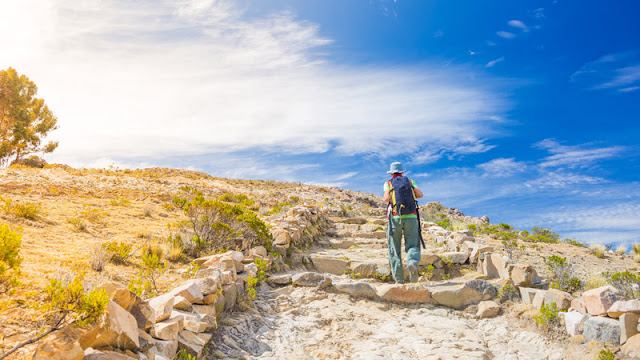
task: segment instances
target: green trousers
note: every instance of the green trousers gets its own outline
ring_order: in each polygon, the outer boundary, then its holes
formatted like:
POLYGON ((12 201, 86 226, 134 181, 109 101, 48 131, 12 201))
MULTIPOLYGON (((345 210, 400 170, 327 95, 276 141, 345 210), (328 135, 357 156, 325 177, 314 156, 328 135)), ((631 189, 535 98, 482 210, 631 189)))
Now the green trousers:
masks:
POLYGON ((398 283, 404 283, 404 276, 402 260, 402 256, 401 241, 404 233, 405 249, 407 256, 407 266, 413 265, 418 266, 421 254, 420 247, 417 218, 392 218, 391 220, 394 232, 393 236, 389 234, 389 229, 387 229, 387 235, 389 258, 390 267, 394 280, 398 283))

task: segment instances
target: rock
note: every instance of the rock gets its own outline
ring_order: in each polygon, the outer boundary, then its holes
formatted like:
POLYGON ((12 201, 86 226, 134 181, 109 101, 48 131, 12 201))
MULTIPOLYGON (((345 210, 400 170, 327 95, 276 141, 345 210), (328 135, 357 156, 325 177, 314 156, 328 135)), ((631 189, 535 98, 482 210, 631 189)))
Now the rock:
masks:
POLYGON ((490 318, 494 317, 498 315, 500 311, 500 306, 494 301, 488 300, 490 301, 482 301, 478 304, 478 308, 477 315, 480 319, 486 318, 490 318))
POLYGON ((626 343, 622 346, 621 350, 622 354, 623 354, 632 359, 640 359, 640 334, 636 334, 628 339, 626 343))
POLYGON ((333 286, 336 291, 349 294, 350 296, 357 297, 362 297, 370 299, 377 299, 377 294, 374 288, 367 283, 361 282, 352 283, 354 282, 343 282, 341 283, 335 283, 333 286))
POLYGON ((193 280, 200 290, 203 296, 211 294, 216 293, 218 289, 218 284, 222 282, 220 280, 218 275, 213 276, 194 279, 193 280))
POLYGON ((148 303, 154 315, 155 321, 158 322, 169 318, 173 309, 175 298, 172 294, 165 294, 148 300, 148 303))
POLYGON ((205 315, 209 315, 214 317, 215 319, 216 315, 216 303, 212 303, 211 305, 193 305, 192 311, 194 314, 205 315))
POLYGON ((568 310, 571 305, 572 300, 574 300, 573 296, 566 292, 556 289, 550 289, 546 291, 544 299, 544 304, 548 304, 555 303, 557 307, 560 311, 564 311, 568 310))
POLYGON ((640 314, 640 299, 635 299, 627 301, 617 301, 609 308, 607 313, 609 317, 615 318, 619 318, 622 314, 627 313, 631 313, 640 314))
POLYGON ((331 285, 331 278, 328 277, 322 274, 310 272, 304 272, 296 274, 292 277, 292 281, 293 285, 311 287, 315 286, 319 288, 324 288, 331 285))
POLYGON ((546 295, 547 290, 541 290, 535 294, 532 304, 535 309, 541 309, 544 304, 544 302, 546 295))
POLYGON ((311 256, 311 261, 314 267, 318 272, 323 273, 328 273, 338 275, 342 275, 349 270, 349 261, 347 260, 321 256, 311 256))
POLYGON ((49 164, 43 159, 37 156, 33 155, 26 158, 24 158, 13 160, 10 165, 20 165, 28 167, 37 168, 44 168, 44 167, 49 164))
POLYGON ((132 315, 119 305, 112 301, 109 301, 105 315, 100 321, 98 334, 93 342, 87 345, 94 348, 112 347, 124 350, 136 350, 140 347, 138 331, 138 325, 133 315, 132 315))
POLYGON ((421 255, 419 264, 420 266, 424 266, 433 265, 439 258, 439 256, 435 254, 424 253, 422 254, 421 255))
POLYGON ((431 294, 433 299, 437 304, 456 309, 461 309, 471 304, 477 303, 483 300, 488 300, 495 297, 497 292, 494 286, 488 282, 483 280, 472 280, 463 285, 443 286, 434 287, 431 294))
POLYGON ((218 298, 218 293, 214 294, 205 295, 203 299, 203 304, 207 305, 216 303, 218 298))
POLYGON ((589 341, 595 340, 608 343, 612 343, 619 346, 620 336, 621 334, 619 320, 596 316, 593 316, 585 321, 583 334, 586 340, 589 341))
POLYGON ((251 263, 245 265, 245 269, 249 275, 253 277, 257 277, 258 269, 257 265, 253 263, 251 263))
POLYGON ((510 278, 509 267, 511 264, 511 260, 507 257, 501 255, 497 253, 487 253, 484 260, 482 264, 482 270, 483 274, 493 277, 502 278, 510 278))
POLYGON ((616 302, 619 291, 611 286, 605 286, 587 291, 582 296, 587 312, 592 315, 602 315, 606 314, 610 307, 616 302))
POLYGON ((224 299, 224 308, 225 310, 229 310, 233 308, 235 306, 238 295, 238 289, 236 283, 231 283, 233 284, 225 285, 223 287, 224 299))
POLYGON ((571 303, 571 309, 572 309, 582 314, 585 314, 586 312, 586 308, 584 304, 584 301, 582 297, 578 298, 575 298, 571 303))
POLYGON ((376 290, 378 296, 381 300, 391 302, 408 304, 425 303, 429 303, 431 299, 431 295, 429 289, 423 286, 396 284, 386 284, 378 287, 376 290))
POLYGON ((186 350, 187 354, 193 356, 197 359, 201 357, 204 347, 212 337, 212 334, 202 333, 196 333, 186 330, 184 330, 179 333, 178 340, 178 351, 186 350))
POLYGON ((267 251, 265 247, 263 246, 258 246, 256 247, 255 247, 250 250, 250 255, 254 256, 258 256, 263 258, 267 257, 267 251))
POLYGON ((530 304, 533 305, 534 301, 535 298, 538 293, 542 293, 542 299, 544 299, 544 294, 545 290, 530 288, 523 287, 519 287, 521 298, 522 303, 526 304, 530 304))
POLYGON ((87 348, 84 353, 84 360, 138 360, 138 357, 133 357, 123 354, 112 351, 99 351, 92 348, 87 348))
POLYGON ((583 333, 584 323, 589 317, 589 315, 582 314, 576 311, 571 311, 566 313, 564 317, 566 330, 572 336, 583 333))
POLYGON ((516 286, 531 286, 536 283, 540 283, 540 279, 534 268, 530 265, 516 264, 513 268, 511 274, 511 278, 516 286))
POLYGON ((480 244, 476 244, 476 246, 472 248, 469 259, 471 263, 475 263, 479 261, 480 254, 489 253, 494 251, 494 249, 492 246, 480 244))
POLYGON ((178 347, 178 340, 159 340, 155 339, 155 347, 158 353, 162 354, 168 358, 173 359, 177 353, 178 347))
POLYGON ((110 299, 119 305, 127 311, 131 311, 134 305, 142 300, 138 296, 129 290, 123 285, 119 283, 112 281, 107 281, 96 287, 99 289, 105 289, 110 299))
POLYGON ((187 311, 191 311, 192 305, 187 299, 181 296, 176 296, 174 300, 173 308, 178 310, 187 311))
POLYGON ((270 276, 267 280, 267 282, 273 285, 290 285, 292 281, 292 277, 288 274, 283 274, 285 275, 274 275, 270 276))
POLYGON ((174 296, 181 296, 185 298, 192 303, 201 303, 203 299, 203 295, 197 283, 192 279, 179 286, 175 288, 168 293, 174 296))
POLYGON ((232 259, 234 263, 235 269, 237 273, 244 271, 244 266, 243 261, 245 257, 243 253, 239 251, 233 251, 231 254, 232 259))
POLYGON ((145 352, 154 346, 155 346, 157 340, 152 337, 151 335, 144 331, 145 330, 138 329, 139 340, 140 346, 139 351, 144 352, 145 352))
MULTIPOLYGON (((172 358, 168 357, 163 353, 159 351, 156 347, 152 347, 151 349, 146 352, 146 354, 149 358, 151 360, 172 360, 172 358)), ((176 350, 177 348, 177 340, 176 342, 176 350)))
POLYGON ((142 300, 134 305, 130 312, 134 317, 137 323, 138 328, 143 330, 147 330, 151 328, 156 321, 155 314, 149 304, 147 300, 142 300))
POLYGON ((586 341, 586 340, 582 334, 578 334, 570 337, 569 342, 571 344, 581 345, 585 343, 586 341))
POLYGON ((469 257, 469 253, 467 252, 446 252, 442 254, 443 257, 449 259, 452 263, 457 264, 463 264, 466 262, 469 257))
POLYGON ((483 223, 489 223, 490 221, 488 216, 487 215, 483 215, 480 219, 483 223))
POLYGON ((366 222, 368 221, 364 218, 358 217, 353 217, 349 218, 342 220, 343 223, 348 224, 356 224, 360 225, 368 223, 366 222))
POLYGON ((178 337, 178 333, 184 329, 184 318, 178 314, 177 316, 173 316, 168 319, 161 322, 156 323, 151 329, 150 334, 154 337, 163 340, 176 340, 178 337))
MULTIPOLYGON (((221 277, 221 272, 222 270, 216 267, 205 267, 207 268, 202 268, 196 271, 196 272, 193 277, 196 279, 201 278, 213 276, 221 277)), ((222 266, 223 270, 226 270, 226 266, 222 266)))
POLYGON ((184 329, 197 333, 208 331, 213 331, 217 327, 215 317, 208 315, 202 315, 181 311, 177 310, 172 313, 172 317, 182 316, 184 319, 184 329))
POLYGON ((245 279, 238 278, 235 283, 236 285, 238 297, 245 293, 245 279))
POLYGON ((620 343, 623 344, 630 338, 638 333, 638 325, 639 315, 634 313, 624 313, 619 317, 621 332, 620 343))
POLYGON ((78 340, 68 334, 60 333, 61 334, 56 334, 50 338, 45 338, 37 347, 34 355, 32 359, 37 360, 83 360, 84 352, 78 340))

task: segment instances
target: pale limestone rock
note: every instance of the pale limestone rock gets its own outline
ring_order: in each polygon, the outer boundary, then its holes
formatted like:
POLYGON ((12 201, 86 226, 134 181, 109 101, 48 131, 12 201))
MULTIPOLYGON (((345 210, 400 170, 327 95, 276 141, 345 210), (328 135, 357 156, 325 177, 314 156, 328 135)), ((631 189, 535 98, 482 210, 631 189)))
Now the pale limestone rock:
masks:
POLYGON ((522 303, 526 304, 530 304, 533 305, 534 301, 535 298, 538 293, 542 293, 542 299, 544 299, 544 294, 545 290, 537 289, 533 288, 519 287, 521 298, 522 303))
POLYGON ((201 292, 203 296, 215 293, 217 292, 218 288, 219 277, 214 276, 206 277, 191 280, 197 285, 201 292))
POLYGON ((331 285, 331 278, 328 277, 322 274, 310 272, 302 272, 304 273, 299 273, 292 276, 292 281, 293 285, 299 286, 312 287, 324 288, 331 285))
POLYGON ((203 333, 196 333, 186 330, 180 332, 178 337, 179 351, 186 350, 188 354, 193 356, 197 358, 197 359, 201 357, 204 347, 211 338, 212 336, 211 334, 203 333))
POLYGON ((431 299, 431 295, 429 289, 423 286, 396 284, 386 284, 378 287, 376 291, 379 298, 384 301, 408 304, 423 303, 429 303, 431 299))
POLYGON ((216 293, 214 294, 205 295, 202 302, 203 302, 203 304, 207 305, 216 303, 218 298, 218 294, 216 293))
POLYGON ((484 260, 482 264, 482 270, 483 274, 493 277, 502 278, 510 278, 510 270, 511 260, 507 256, 503 256, 498 253, 487 253, 484 260))
POLYGON ((184 329, 184 318, 179 315, 175 316, 172 316, 168 319, 161 322, 156 323, 151 329, 150 334, 154 337, 163 340, 176 340, 178 336, 178 333, 184 329))
POLYGON ((269 276, 268 280, 267 278, 268 283, 275 285, 290 285, 292 280, 292 279, 291 275, 287 274, 283 274, 285 275, 275 275, 269 276))
POLYGON ((239 251, 233 251, 231 254, 232 259, 234 263, 235 269, 237 273, 244 271, 244 266, 243 261, 245 257, 243 253, 239 251))
POLYGON ((181 296, 176 296, 174 300, 173 308, 179 310, 187 311, 191 311, 192 305, 187 299, 181 296))
MULTIPOLYGON (((146 355, 150 357, 150 360, 172 360, 172 358, 168 357, 154 346, 146 352, 146 355), (153 356, 153 359, 151 359, 151 356, 153 356)), ((177 339, 176 341, 176 350, 177 348, 177 339)))
POLYGON ((84 352, 78 340, 66 334, 57 334, 50 338, 45 338, 37 347, 32 360, 83 360, 84 352))
POLYGON ((310 256, 312 264, 317 271, 321 273, 328 273, 338 275, 342 275, 349 270, 350 261, 346 260, 322 256, 310 256))
POLYGON ((435 254, 426 253, 422 253, 420 259, 419 265, 422 266, 433 265, 439 258, 439 256, 435 254))
POLYGON ((456 309, 461 309, 471 304, 477 303, 483 300, 488 300, 495 297, 497 291, 489 282, 482 280, 473 280, 461 285, 439 286, 432 288, 432 298, 437 304, 456 309))
POLYGON ((640 334, 637 334, 627 339, 626 343, 621 348, 622 353, 631 359, 640 359, 640 334))
POLYGON ((137 323, 139 329, 146 330, 150 329, 156 321, 155 313, 149 304, 147 300, 142 300, 134 305, 130 312, 134 317, 137 323))
POLYGON ((112 351, 99 351, 92 348, 87 348, 84 353, 84 360, 137 360, 140 358, 136 356, 135 358, 130 356, 112 351))
POLYGON ((516 264, 513 268, 511 274, 511 278, 516 286, 530 286, 541 281, 534 268, 530 265, 516 264))
POLYGON ((494 317, 498 315, 500 311, 500 306, 494 301, 489 300, 487 301, 481 301, 478 305, 477 317, 481 319, 494 317))
POLYGON ((571 311, 566 313, 564 317, 566 330, 572 336, 583 333, 584 323, 590 316, 583 314, 576 311, 571 311))
POLYGON ((571 303, 571 309, 572 309, 582 314, 585 314, 586 312, 586 308, 584 304, 584 300, 581 296, 580 298, 575 298, 571 303))
POLYGON ((620 343, 623 344, 630 338, 638 333, 638 325, 639 315, 634 313, 624 313, 619 317, 621 332, 620 343))
POLYGON ((216 315, 216 303, 212 303, 211 305, 193 305, 193 307, 192 312, 196 314, 213 316, 215 319, 216 315))
POLYGON ((169 318, 173 309, 175 298, 172 294, 165 294, 148 300, 148 303, 154 315, 155 321, 158 322, 169 318))
POLYGON ((245 264, 245 269, 250 276, 255 277, 256 277, 258 272, 258 268, 256 264, 255 263, 245 264))
POLYGON ((596 316, 593 316, 585 321, 583 335, 587 341, 597 340, 602 342, 611 343, 615 345, 619 345, 621 333, 619 321, 614 319, 596 316))
POLYGON ((354 297, 362 297, 370 299, 377 299, 377 294, 373 287, 367 283, 361 282, 355 282, 357 283, 349 282, 341 282, 339 283, 334 283, 333 286, 336 291, 348 294, 354 297))
POLYGON ((155 345, 157 340, 155 339, 149 334, 145 331, 138 329, 139 340, 140 346, 139 351, 144 352, 145 352, 155 345))
POLYGON ((233 284, 225 285, 223 286, 223 290, 225 302, 224 306, 225 310, 229 310, 233 308, 235 305, 239 294, 237 284, 235 283, 231 283, 233 284))
POLYGON ((544 299, 544 304, 548 304, 555 303, 557 307, 560 311, 566 311, 571 305, 572 300, 575 298, 570 294, 566 292, 556 289, 550 289, 546 291, 544 299))
POLYGON ((446 252, 442 254, 443 257, 448 259, 454 264, 464 264, 467 260, 469 256, 469 252, 446 252))
POLYGON ((473 248, 470 254, 470 261, 472 264, 478 262, 480 255, 480 254, 489 253, 494 251, 494 249, 492 246, 480 244, 477 244, 477 246, 473 248))
POLYGON ((267 251, 265 247, 263 246, 259 246, 255 247, 250 250, 250 254, 253 256, 257 256, 262 257, 262 258, 267 257, 267 251))
POLYGON ((640 314, 640 299, 635 299, 627 301, 617 301, 609 308, 607 313, 609 317, 615 318, 619 318, 622 314, 627 313, 631 313, 640 314))
POLYGON ((202 320, 202 316, 188 312, 176 310, 172 311, 172 317, 182 316, 184 320, 184 329, 197 333, 200 333, 206 331, 208 327, 208 324, 202 320))
POLYGON ((602 315, 606 314, 610 307, 616 302, 617 298, 618 290, 611 286, 605 286, 599 288, 593 289, 585 292, 582 296, 587 312, 592 315, 602 315))
POLYGON ((141 300, 137 295, 130 291, 123 285, 119 283, 112 281, 107 281, 97 286, 97 289, 104 289, 108 294, 110 299, 119 305, 127 311, 131 311, 134 305, 141 300))
POLYGON ((155 339, 155 346, 157 352, 165 356, 170 359, 173 359, 177 353, 178 347, 178 343, 177 339, 171 340, 161 340, 155 339))
POLYGON ((173 296, 181 296, 185 298, 192 303, 201 303, 203 299, 203 295, 197 283, 193 279, 187 281, 183 284, 173 289, 173 290, 168 293, 173 296))
POLYGON ((88 344, 89 347, 100 348, 109 346, 125 350, 136 350, 140 347, 138 331, 138 325, 134 316, 113 301, 109 301, 105 315, 101 320, 97 337, 91 344, 88 344))
POLYGON ((542 290, 538 292, 537 292, 534 297, 532 303, 532 304, 535 309, 539 309, 544 305, 544 301, 546 296, 547 290, 542 290))

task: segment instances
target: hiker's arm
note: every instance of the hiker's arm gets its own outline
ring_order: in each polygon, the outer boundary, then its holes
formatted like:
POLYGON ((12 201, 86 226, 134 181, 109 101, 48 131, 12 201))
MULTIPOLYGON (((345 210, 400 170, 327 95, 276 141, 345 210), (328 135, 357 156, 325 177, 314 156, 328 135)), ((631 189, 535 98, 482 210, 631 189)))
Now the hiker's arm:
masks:
POLYGON ((389 190, 385 190, 384 195, 384 199, 385 203, 389 203, 390 201, 390 192, 389 190))
MULTIPOLYGON (((423 197, 424 196, 420 189, 418 187, 414 187, 414 191, 416 199, 419 199, 423 197)), ((385 195, 386 197, 386 194, 385 195)))

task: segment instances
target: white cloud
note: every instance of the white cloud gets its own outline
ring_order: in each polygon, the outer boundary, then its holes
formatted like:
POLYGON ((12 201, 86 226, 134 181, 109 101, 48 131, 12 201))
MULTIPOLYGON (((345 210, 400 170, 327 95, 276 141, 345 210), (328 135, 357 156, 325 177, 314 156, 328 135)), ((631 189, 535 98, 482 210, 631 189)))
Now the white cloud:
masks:
POLYGON ((510 20, 509 22, 508 20, 508 25, 520 29, 524 32, 529 32, 529 29, 527 25, 523 22, 519 20, 510 20))
POLYGON ((556 167, 560 166, 577 167, 581 167, 589 165, 600 160, 613 158, 619 156, 627 149, 622 146, 615 146, 599 148, 587 148, 588 144, 572 146, 563 145, 553 139, 546 139, 534 144, 534 147, 546 150, 553 155, 547 157, 542 160, 540 164, 543 167, 556 167))
POLYGON ((513 32, 502 31, 498 31, 496 34, 501 37, 507 39, 511 39, 516 37, 516 34, 512 33, 513 32))
POLYGON ((627 93, 636 91, 640 89, 640 54, 636 51, 631 51, 620 53, 608 54, 585 64, 571 76, 571 82, 585 88, 592 90, 612 90, 621 93, 627 93))
POLYGON ((483 139, 478 139, 468 138, 463 140, 458 144, 453 146, 437 144, 429 144, 418 151, 414 152, 411 162, 415 164, 424 164, 433 163, 445 157, 451 160, 460 156, 483 153, 495 148, 495 145, 491 145, 485 144, 483 139))
POLYGON ((252 149, 266 149, 291 153, 323 152, 333 148, 343 154, 373 154, 384 156, 419 150, 425 143, 444 148, 466 146, 469 137, 482 138, 499 122, 493 117, 504 110, 505 103, 484 84, 491 83, 491 79, 469 82, 460 74, 470 74, 469 68, 423 64, 403 67, 341 65, 333 63, 323 53, 332 40, 320 37, 317 26, 286 12, 247 19, 233 1, 203 0, 158 2, 82 1, 61 0, 44 5, 34 0, 0 2, 0 31, 14 35, 0 38, 0 68, 12 66, 38 84, 42 96, 59 118, 60 129, 52 134, 61 145, 48 159, 82 167, 100 156, 118 159, 162 157, 187 154, 224 153, 252 149), (397 143, 407 144, 401 147, 390 146, 397 143))
POLYGON ((504 57, 500 57, 500 58, 495 59, 488 62, 485 66, 485 67, 489 68, 493 67, 497 64, 504 61, 505 59, 504 57))
POLYGON ((521 162, 515 161, 515 158, 497 158, 485 163, 476 166, 481 169, 485 172, 484 176, 497 177, 507 177, 526 170, 527 169, 527 165, 521 162))

